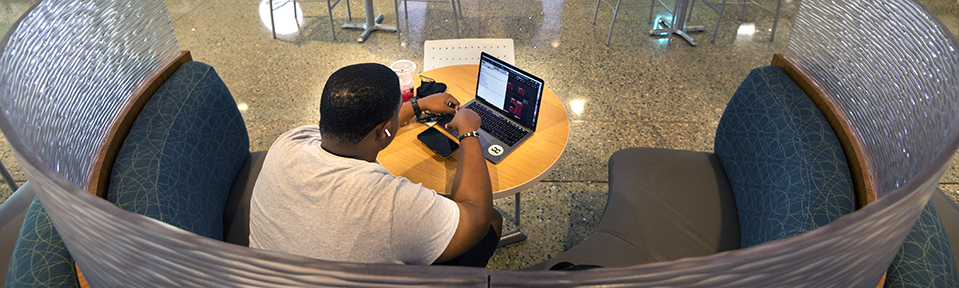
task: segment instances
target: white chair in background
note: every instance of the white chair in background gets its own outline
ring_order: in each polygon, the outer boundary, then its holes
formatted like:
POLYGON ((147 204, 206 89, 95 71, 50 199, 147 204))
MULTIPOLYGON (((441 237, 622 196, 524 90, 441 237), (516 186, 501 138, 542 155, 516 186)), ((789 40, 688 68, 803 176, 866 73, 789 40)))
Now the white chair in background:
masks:
POLYGON ((429 40, 424 42, 424 54, 423 71, 428 71, 433 69, 447 66, 467 64, 479 64, 480 52, 485 52, 509 63, 515 65, 515 63, 513 39, 493 39, 489 38, 477 39, 468 39, 429 40))

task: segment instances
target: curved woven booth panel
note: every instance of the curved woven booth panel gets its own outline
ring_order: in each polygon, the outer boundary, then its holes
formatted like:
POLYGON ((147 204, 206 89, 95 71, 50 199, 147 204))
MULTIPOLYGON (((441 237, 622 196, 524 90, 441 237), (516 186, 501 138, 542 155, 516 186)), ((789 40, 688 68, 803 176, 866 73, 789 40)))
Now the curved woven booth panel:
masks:
POLYGON ((110 127, 129 99, 152 73, 175 56, 178 50, 164 0, 124 1, 88 1, 46 1, 35 5, 5 37, 0 63, 0 127, 53 223, 86 279, 93 287, 170 286, 206 287, 229 286, 328 286, 393 287, 398 285, 448 287, 487 287, 486 269, 341 263, 317 260, 238 246, 191 233, 154 219, 123 210, 85 191, 93 159, 110 127))
POLYGON ((956 43, 933 17, 913 2, 899 0, 866 3, 850 0, 804 0, 785 54, 829 91, 830 101, 841 103, 839 112, 865 150, 872 183, 881 198, 859 210, 809 232, 743 249, 702 257, 627 267, 564 272, 529 272, 493 271, 489 276, 484 268, 432 267, 331 262, 242 247, 194 234, 154 219, 123 210, 85 191, 92 158, 123 104, 151 72, 174 55, 177 49, 163 0, 40 2, 4 38, 0 64, 0 127, 72 257, 93 287, 161 286, 346 286, 369 287, 422 286, 454 287, 600 285, 718 287, 874 287, 885 272, 959 146, 959 94, 956 43))
POLYGON ((854 136, 862 143, 876 193, 881 197, 910 181, 934 159, 953 152, 947 150, 948 139, 953 138, 959 125, 959 115, 956 111, 959 100, 959 51, 951 33, 932 15, 919 4, 909 0, 895 1, 812 0, 802 2, 784 54, 817 80, 824 90, 833 95, 830 100, 838 107, 836 111, 852 125, 854 136))
MULTIPOLYGON (((358 287, 431 286, 436 287, 486 287, 487 275, 484 268, 432 267, 379 264, 359 264, 332 262, 249 248, 219 241, 188 232, 157 220, 123 210, 99 198, 80 189, 48 167, 35 155, 15 152, 25 172, 36 187, 47 210, 58 212, 49 214, 91 287, 171 287, 178 286, 201 287, 282 286, 310 287, 323 286, 358 287)), ((16 151, 29 151, 12 136, 10 140, 16 151)), ((0 129, 10 132, 10 124, 0 116, 0 129)))
POLYGON ((153 219, 125 211, 81 189, 89 175, 90 163, 108 130, 127 100, 150 74, 178 51, 163 0, 105 2, 101 1, 41 2, 32 9, 5 38, 0 65, 0 101, 3 111, 0 127, 11 144, 24 172, 35 186, 51 219, 87 280, 93 287, 176 286, 212 287, 217 286, 333 286, 390 287, 398 285, 452 287, 486 287, 488 273, 481 268, 430 267, 337 263, 247 248, 200 236, 153 219))
POLYGON ((109 129, 124 107, 128 99, 147 77, 173 56, 179 49, 164 1, 144 1, 129 0, 112 2, 102 1, 72 1, 65 3, 54 1, 40 1, 11 28, 1 45, 3 52, 0 57, 0 105, 15 130, 4 134, 17 133, 28 147, 47 164, 76 185, 87 189, 91 167, 109 129))
POLYGON ((826 104, 832 108, 862 154, 856 156, 864 158, 869 176, 864 187, 873 189, 881 198, 858 210, 812 231, 744 249, 704 257, 626 267, 564 272, 491 272, 491 284, 495 287, 530 286, 544 287, 586 285, 623 285, 639 287, 677 286, 692 287, 876 287, 929 198, 959 145, 957 130, 959 126, 959 59, 955 40, 938 20, 919 5, 910 1, 805 0, 800 7, 784 56, 815 81, 814 86, 823 90, 826 104))

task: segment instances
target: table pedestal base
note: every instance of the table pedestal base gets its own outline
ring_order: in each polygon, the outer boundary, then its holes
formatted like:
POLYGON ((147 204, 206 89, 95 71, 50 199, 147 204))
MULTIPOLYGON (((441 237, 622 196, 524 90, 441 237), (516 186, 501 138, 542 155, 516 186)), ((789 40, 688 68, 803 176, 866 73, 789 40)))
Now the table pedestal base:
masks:
POLYGON ((520 204, 520 194, 519 192, 515 194, 514 213, 514 223, 517 228, 509 231, 503 232, 500 239, 498 247, 502 247, 519 242, 526 240, 528 238, 526 233, 520 226, 521 223, 520 218, 521 207, 520 204))
POLYGON ((686 26, 687 8, 689 0, 676 0, 673 12, 672 23, 668 23, 661 18, 658 19, 660 24, 666 28, 653 30, 648 33, 652 36, 669 36, 671 40, 672 33, 679 35, 694 47, 698 44, 686 33, 691 32, 700 32, 704 31, 704 26, 686 26))
POLYGON ((526 232, 521 228, 516 228, 518 229, 511 230, 503 233, 502 237, 500 239, 498 247, 503 247, 512 244, 526 240, 528 238, 526 232))
POLYGON ((391 25, 380 25, 383 21, 384 17, 381 13, 375 19, 371 19, 367 18, 367 23, 361 24, 344 24, 341 28, 354 29, 361 29, 365 30, 361 33, 360 38, 357 39, 358 42, 364 42, 367 38, 371 32, 378 30, 392 31, 394 32, 398 31, 396 27, 391 25))
POLYGON ((667 28, 661 29, 650 30, 649 33, 652 36, 666 36, 671 34, 675 34, 681 36, 685 40, 692 46, 696 46, 698 44, 686 32, 700 32, 704 31, 704 26, 695 26, 687 27, 684 29, 679 29, 672 27, 671 23, 667 22, 662 19, 658 19, 661 25, 667 28))

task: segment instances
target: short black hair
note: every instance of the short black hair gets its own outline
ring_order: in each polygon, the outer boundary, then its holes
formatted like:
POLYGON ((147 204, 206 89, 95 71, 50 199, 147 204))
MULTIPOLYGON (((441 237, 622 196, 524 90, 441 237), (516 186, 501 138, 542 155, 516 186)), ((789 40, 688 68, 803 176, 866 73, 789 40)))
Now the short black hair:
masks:
POLYGON ((401 102, 401 96, 398 77, 393 70, 381 64, 373 63, 364 63, 343 67, 333 73, 327 81, 323 90, 320 102, 320 117, 319 126, 322 137, 327 137, 353 144, 359 143, 375 126, 392 118, 401 102))

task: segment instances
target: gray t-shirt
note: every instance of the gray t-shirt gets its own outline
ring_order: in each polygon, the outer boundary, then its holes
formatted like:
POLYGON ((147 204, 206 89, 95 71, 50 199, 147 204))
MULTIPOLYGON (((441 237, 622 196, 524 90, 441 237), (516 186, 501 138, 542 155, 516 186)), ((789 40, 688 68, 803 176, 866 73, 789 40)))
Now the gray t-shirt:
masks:
POLYGON ((419 264, 428 265, 435 261, 447 247, 456 229, 460 212, 454 202, 403 177, 396 177, 380 164, 336 156, 320 147, 321 139, 317 125, 297 127, 281 135, 269 150, 253 190, 250 211, 250 247, 334 261, 371 263, 419 264))

